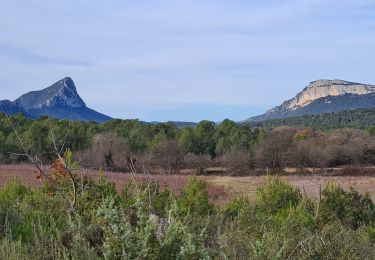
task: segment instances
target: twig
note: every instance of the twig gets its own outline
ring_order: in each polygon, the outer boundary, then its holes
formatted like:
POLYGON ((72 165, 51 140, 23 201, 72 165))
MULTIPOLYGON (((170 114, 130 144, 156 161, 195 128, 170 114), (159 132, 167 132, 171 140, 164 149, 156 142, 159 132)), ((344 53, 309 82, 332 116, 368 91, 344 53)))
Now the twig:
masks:
POLYGON ((302 241, 297 245, 288 257, 287 259, 291 259, 291 257, 292 257, 299 247, 303 246, 304 243, 315 238, 315 235, 302 241))

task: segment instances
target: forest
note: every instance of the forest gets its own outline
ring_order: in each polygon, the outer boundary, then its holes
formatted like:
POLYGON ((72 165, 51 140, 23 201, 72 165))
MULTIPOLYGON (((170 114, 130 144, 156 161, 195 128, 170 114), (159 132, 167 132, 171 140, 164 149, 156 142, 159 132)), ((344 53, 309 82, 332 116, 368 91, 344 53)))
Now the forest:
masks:
POLYGON ((308 127, 292 126, 286 126, 269 129, 240 124, 226 119, 218 125, 209 121, 202 121, 194 127, 178 127, 172 123, 147 124, 136 120, 112 120, 102 124, 78 121, 60 121, 46 117, 35 120, 26 119, 21 113, 9 118, 4 116, 0 117, 0 159, 2 163, 22 163, 28 160, 20 146, 15 131, 21 136, 24 147, 30 155, 37 155, 39 159, 46 163, 52 162, 55 158, 54 145, 73 151, 76 160, 80 161, 82 166, 87 168, 126 172, 178 173, 183 169, 193 169, 196 174, 205 174, 209 168, 224 169, 231 174, 244 175, 262 173, 266 171, 279 172, 288 167, 302 170, 308 167, 313 168, 326 168, 355 165, 370 166, 375 164, 375 127, 371 126, 365 129, 345 128, 322 130, 308 127))

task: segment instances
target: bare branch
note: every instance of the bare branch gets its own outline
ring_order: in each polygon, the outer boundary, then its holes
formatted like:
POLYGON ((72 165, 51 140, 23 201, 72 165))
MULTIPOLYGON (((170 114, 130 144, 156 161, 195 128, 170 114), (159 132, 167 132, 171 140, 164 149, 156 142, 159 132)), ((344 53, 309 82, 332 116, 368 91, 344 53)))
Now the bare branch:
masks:
MULTIPOLYGON (((61 155, 60 152, 57 147, 56 142, 55 136, 52 127, 50 123, 50 131, 52 139, 53 144, 55 149, 55 153, 59 159, 62 163, 69 176, 70 181, 72 186, 73 192, 73 201, 70 202, 70 207, 69 211, 72 212, 73 212, 75 207, 77 194, 76 189, 76 184, 74 176, 71 169, 70 168, 66 163, 64 159, 61 155)), ((64 142, 63 147, 65 144, 64 142)))
POLYGON ((315 234, 314 236, 308 238, 300 242, 294 249, 288 257, 287 259, 291 259, 291 258, 297 250, 298 248, 303 247, 304 243, 306 243, 306 242, 311 240, 315 238, 315 234))

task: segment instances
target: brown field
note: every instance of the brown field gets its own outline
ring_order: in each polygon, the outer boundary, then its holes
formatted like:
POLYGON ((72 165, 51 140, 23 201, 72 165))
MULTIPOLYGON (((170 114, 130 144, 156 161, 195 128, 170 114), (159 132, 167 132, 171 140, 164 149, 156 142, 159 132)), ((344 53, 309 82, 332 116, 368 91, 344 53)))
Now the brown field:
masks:
MULTIPOLYGON (((334 182, 347 190, 352 187, 361 193, 368 193, 375 202, 375 175, 363 175, 349 176, 345 175, 341 176, 313 175, 307 175, 289 174, 279 177, 287 181, 313 199, 319 198, 319 191, 329 182, 334 182)), ((231 198, 243 195, 253 198, 257 187, 261 186, 266 180, 266 176, 250 176, 242 177, 220 176, 203 177, 209 181, 208 191, 211 201, 217 204, 221 204, 227 201, 231 198)), ((41 185, 41 181, 37 180, 34 167, 29 165, 0 165, 0 187, 1 187, 16 177, 23 183, 32 187, 37 187, 41 185)), ((161 188, 169 188, 177 195, 187 183, 189 175, 165 175, 159 174, 150 176, 140 175, 136 175, 136 181, 141 182, 148 179, 154 180, 158 182, 161 188)), ((116 188, 120 193, 131 177, 130 174, 110 172, 106 172, 106 178, 116 184, 116 188)), ((83 173, 95 179, 98 177, 98 171, 84 169, 83 173)))
MULTIPOLYGON (((320 189, 323 189, 328 182, 334 182, 346 190, 348 190, 352 187, 362 194, 369 193, 373 201, 375 201, 375 176, 320 176, 314 175, 310 176, 306 175, 291 175, 286 175, 279 177, 282 179, 287 181, 295 187, 299 188, 301 192, 314 199, 319 199, 320 189)), ((267 176, 257 176, 235 177, 226 176, 222 177, 216 177, 212 179, 212 183, 225 187, 225 191, 232 197, 243 195, 247 196, 250 198, 254 198, 256 188, 264 184, 267 176)))

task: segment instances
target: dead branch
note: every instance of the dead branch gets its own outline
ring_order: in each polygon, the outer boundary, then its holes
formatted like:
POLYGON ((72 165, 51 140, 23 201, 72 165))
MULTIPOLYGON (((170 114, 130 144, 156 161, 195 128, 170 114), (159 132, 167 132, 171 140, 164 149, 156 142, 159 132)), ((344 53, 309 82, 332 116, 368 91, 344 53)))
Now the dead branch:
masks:
POLYGON ((306 242, 311 240, 315 238, 315 234, 314 236, 308 238, 304 240, 299 243, 298 243, 297 247, 294 248, 294 249, 288 257, 287 259, 291 259, 291 258, 295 253, 298 249, 298 248, 303 247, 304 243, 306 243, 306 242))

